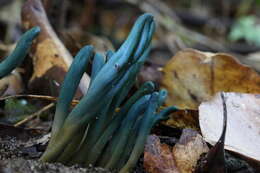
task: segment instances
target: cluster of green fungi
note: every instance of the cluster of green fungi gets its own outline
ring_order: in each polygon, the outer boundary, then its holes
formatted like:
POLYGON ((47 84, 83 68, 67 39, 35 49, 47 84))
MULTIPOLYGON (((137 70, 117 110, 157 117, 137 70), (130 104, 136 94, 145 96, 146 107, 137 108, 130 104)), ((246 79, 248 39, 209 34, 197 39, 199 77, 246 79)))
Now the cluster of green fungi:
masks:
POLYGON ((109 169, 118 171, 122 173, 130 172, 143 152, 146 139, 149 134, 151 129, 155 123, 166 117, 177 108, 170 107, 158 112, 158 108, 162 105, 168 93, 164 90, 156 92, 153 82, 146 82, 128 99, 126 99, 130 90, 134 84, 136 76, 147 57, 150 49, 150 44, 155 27, 153 17, 149 14, 144 14, 138 18, 127 39, 116 52, 108 51, 104 56, 98 53, 94 53, 92 45, 83 47, 75 57, 73 62, 63 82, 56 108, 55 116, 52 128, 51 137, 47 148, 41 158, 42 161, 51 162, 59 162, 70 165, 73 164, 80 164, 86 167, 90 165, 103 167, 109 169), (70 112, 70 106, 82 76, 86 69, 87 63, 92 60, 91 82, 87 92, 76 106, 70 112))
POLYGON ((12 72, 16 67, 20 65, 26 56, 30 48, 35 37, 39 34, 40 30, 40 28, 38 27, 34 27, 22 35, 22 36, 16 45, 15 49, 14 49, 10 55, 3 60, 0 64, 0 79, 6 76, 12 72))
MULTIPOLYGON (((47 162, 60 162, 69 165, 76 164, 80 164, 87 167, 88 165, 98 166, 124 173, 129 172, 134 168, 140 156, 143 152, 146 139, 154 125, 159 121, 166 118, 172 112, 177 109, 174 107, 169 107, 159 111, 160 106, 162 105, 167 96, 166 90, 155 91, 155 85, 151 82, 145 82, 132 96, 128 98, 129 92, 134 85, 136 76, 145 61, 150 50, 150 44, 155 27, 153 17, 149 14, 144 14, 138 18, 127 39, 116 52, 111 51, 107 51, 106 55, 95 53, 92 46, 84 46, 75 57, 67 73, 62 85, 56 107, 55 115, 52 127, 51 138, 47 148, 40 160, 47 162), (79 103, 72 109, 70 106, 81 79, 86 70, 87 66, 90 61, 92 61, 91 80, 87 93, 83 96, 79 103)), ((0 78, 5 76, 21 63, 26 55, 34 39, 40 31, 40 27, 34 27, 23 35, 12 54, 5 59, 0 65, 0 78)))

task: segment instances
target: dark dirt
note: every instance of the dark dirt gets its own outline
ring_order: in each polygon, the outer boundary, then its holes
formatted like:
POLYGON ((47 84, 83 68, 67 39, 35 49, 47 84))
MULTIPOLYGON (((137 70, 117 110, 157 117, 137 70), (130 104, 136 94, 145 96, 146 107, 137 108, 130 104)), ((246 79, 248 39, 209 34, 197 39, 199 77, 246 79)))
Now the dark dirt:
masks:
POLYGON ((17 142, 16 138, 8 137, 4 137, 6 138, 0 138, 1 142, 0 143, 0 160, 11 159, 12 159, 16 158, 21 157, 21 151, 19 150, 20 146, 21 145, 23 145, 19 142, 17 142))
MULTIPOLYGON (((45 172, 52 173, 56 172, 69 173, 111 173, 111 171, 106 170, 102 168, 98 168, 94 167, 83 168, 78 165, 71 166, 71 167, 58 163, 44 163, 38 160, 45 149, 48 139, 46 135, 42 137, 33 137, 26 140, 22 138, 17 139, 17 137, 4 136, 0 136, 0 173, 47 173, 45 172)), ((145 173, 143 166, 143 157, 142 155, 133 173, 145 173)))
POLYGON ((45 148, 38 142, 43 140, 39 140, 39 137, 33 137, 28 140, 24 141, 15 137, 6 136, 4 137, 0 136, 0 173, 44 173, 46 172, 51 173, 55 173, 59 172, 66 173, 110 173, 110 171, 100 168, 91 167, 87 168, 83 168, 77 165, 70 167, 64 165, 59 163, 44 163, 38 160, 38 159, 42 153, 41 149, 45 148))
POLYGON ((96 168, 92 167, 88 168, 81 168, 77 166, 68 167, 63 165, 59 163, 43 163, 37 160, 26 160, 22 158, 17 158, 13 159, 9 159, 2 161, 0 171, 2 173, 44 173, 48 172, 49 173, 55 173, 59 172, 66 173, 72 173, 70 172, 77 173, 107 173, 110 171, 107 171, 101 168, 96 168))
MULTIPOLYGON (((49 140, 50 134, 45 134, 48 132, 37 129, 29 129, 11 126, 4 124, 0 124, 0 173, 28 173, 57 172, 67 173, 71 172, 76 173, 84 172, 99 173, 110 173, 110 171, 100 168, 91 167, 87 168, 84 168, 78 165, 75 165, 71 167, 58 163, 44 163, 39 161, 40 157, 45 150, 49 140)), ((159 128, 156 126, 153 133, 159 135, 162 141, 168 144, 174 145, 177 139, 172 141, 173 137, 166 136, 167 133, 173 136, 177 136, 181 134, 181 132, 174 129, 163 126, 159 128)), ((133 173, 145 173, 143 166, 143 154, 139 160, 135 169, 134 169, 133 173)))

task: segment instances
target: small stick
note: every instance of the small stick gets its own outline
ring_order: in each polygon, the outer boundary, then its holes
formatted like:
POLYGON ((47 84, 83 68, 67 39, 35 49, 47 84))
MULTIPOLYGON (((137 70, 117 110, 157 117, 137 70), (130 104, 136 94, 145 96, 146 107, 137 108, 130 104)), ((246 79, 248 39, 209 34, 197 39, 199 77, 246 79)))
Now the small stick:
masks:
MULTIPOLYGON (((55 101, 56 102, 58 98, 56 97, 51 96, 39 95, 10 95, 12 96, 8 96, 0 98, 0 101, 13 98, 24 98, 39 99, 51 101, 55 101)), ((73 106, 77 105, 79 102, 79 100, 77 100, 73 99, 71 105, 73 106)))
POLYGON ((20 126, 28 122, 38 116, 42 113, 46 111, 55 106, 55 103, 51 103, 49 104, 38 111, 34 113, 22 120, 18 122, 13 126, 17 127, 20 126))

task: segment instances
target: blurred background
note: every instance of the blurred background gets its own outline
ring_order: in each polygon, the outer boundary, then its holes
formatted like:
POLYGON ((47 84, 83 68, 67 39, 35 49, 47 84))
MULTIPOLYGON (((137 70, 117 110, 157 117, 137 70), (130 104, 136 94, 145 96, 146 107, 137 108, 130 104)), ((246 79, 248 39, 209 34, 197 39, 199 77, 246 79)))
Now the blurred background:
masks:
MULTIPOLYGON (((112 48, 116 49, 126 37, 133 23, 138 16, 145 12, 149 12, 153 14, 157 20, 157 24, 156 35, 153 42, 152 57, 150 60, 154 59, 154 63, 164 63, 170 58, 179 50, 185 48, 194 48, 205 51, 218 52, 226 52, 234 54, 242 62, 253 66, 258 70, 259 66, 254 64, 257 60, 255 53, 260 51, 260 26, 259 17, 260 0, 194 0, 192 1, 186 0, 90 0, 42 0, 49 19, 52 25, 59 37, 74 56, 80 47, 87 44, 93 44, 98 47, 99 51, 103 49, 112 48), (156 59, 160 59, 160 62, 156 62, 156 59)), ((20 18, 21 8, 25 0, 0 0, 0 57, 5 56, 22 33, 21 22, 20 18)))
MULTIPOLYGON (((62 42, 73 56, 77 53, 80 48, 87 44, 95 45, 96 51, 104 52, 109 49, 116 50, 127 36, 134 22, 138 16, 146 12, 153 14, 156 20, 156 32, 152 44, 152 48, 149 58, 138 77, 138 82, 141 83, 148 80, 157 81, 161 79, 161 75, 160 70, 176 52, 186 48, 192 48, 203 51, 216 52, 225 52, 233 55, 242 63, 253 67, 256 71, 260 72, 260 20, 259 16, 260 8, 260 0, 164 0, 42 0, 43 5, 47 14, 49 20, 53 28, 62 42)), ((16 42, 24 31, 21 21, 21 10, 23 5, 26 0, 0 0, 0 57, 5 57, 13 49, 16 42)), ((32 93, 28 88, 28 84, 33 72, 33 67, 31 58, 27 58, 20 69, 22 82, 14 84, 14 91, 7 94, 15 94, 23 92, 28 93, 32 93), (25 87, 22 92, 21 86, 25 87)), ((43 93, 42 94, 57 96, 57 93, 43 93)), ((16 79, 13 82, 21 81, 16 79)), ((0 89, 2 84, 0 81, 0 89)))
MULTIPOLYGON (((154 43, 154 47, 164 49, 168 49, 169 54, 173 54, 178 50, 187 47, 193 47, 198 49, 216 52, 216 51, 231 52, 244 55, 260 50, 260 32, 259 17, 260 0, 195 0, 191 1, 187 0, 89 0, 42 0, 48 15, 49 20, 56 31, 62 39, 74 39, 74 45, 80 46, 90 40, 85 37, 97 36, 104 42, 109 41, 116 49, 128 33, 136 17, 145 12, 151 12, 157 19, 157 31, 154 43), (84 37, 77 36, 82 33, 84 37)), ((20 18, 21 7, 25 0, 0 0, 0 28, 1 52, 5 50, 6 46, 15 42, 22 32, 20 18)))

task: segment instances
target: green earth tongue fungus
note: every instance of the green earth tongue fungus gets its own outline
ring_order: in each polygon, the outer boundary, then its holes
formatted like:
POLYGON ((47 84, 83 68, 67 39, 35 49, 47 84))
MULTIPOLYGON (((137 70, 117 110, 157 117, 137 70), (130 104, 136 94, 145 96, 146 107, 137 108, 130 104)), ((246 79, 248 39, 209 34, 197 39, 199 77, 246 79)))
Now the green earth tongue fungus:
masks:
MULTIPOLYGON (((104 167, 110 162, 112 163, 110 164, 115 164, 118 160, 120 155, 123 150, 123 148, 126 144, 129 134, 130 131, 132 127, 139 115, 142 115, 144 112, 146 107, 147 107, 150 96, 149 94, 148 96, 144 96, 135 103, 130 109, 126 115, 117 131, 113 136, 102 156, 101 160, 98 164, 102 167, 104 167)), ((88 165, 89 164, 87 159, 86 165, 88 165)), ((111 168, 112 166, 108 167, 106 168, 111 168)))
MULTIPOLYGON (((137 65, 128 71, 130 72, 128 80, 124 82, 123 86, 120 89, 109 101, 108 99, 107 105, 101 110, 102 111, 97 113, 96 120, 92 120, 96 122, 92 124, 91 123, 89 130, 81 148, 82 153, 86 152, 90 148, 94 145, 97 140, 102 134, 105 129, 109 124, 109 123, 113 118, 115 115, 115 109, 118 108, 126 97, 129 91, 133 85, 135 80, 136 75, 138 71, 139 67, 137 65)), ((154 88, 155 87, 151 87, 152 83, 148 83, 143 86, 141 90, 147 90, 146 87, 150 88, 154 88)), ((81 163, 85 161, 87 157, 87 155, 86 155, 77 161, 79 162, 77 163, 81 163)))
MULTIPOLYGON (((92 124, 91 124, 85 139, 84 140, 82 147, 81 145, 80 153, 86 153, 94 144, 107 126, 115 115, 115 109, 118 108, 123 101, 134 84, 137 73, 138 73, 141 66, 144 62, 147 55, 149 51, 149 49, 147 49, 142 56, 141 56, 136 64, 132 65, 127 73, 129 73, 129 77, 124 82, 122 87, 119 88, 121 88, 111 99, 107 101, 106 105, 107 106, 102 109, 102 112, 97 112, 96 120, 93 120, 97 122, 92 124)), ((75 159, 72 163, 83 163, 87 157, 87 155, 81 156, 81 154, 78 154, 75 159), (76 162, 74 161, 77 160, 76 162)), ((148 82, 140 88, 142 90, 145 88, 154 88, 154 86, 152 82, 148 82)), ((148 92, 149 90, 146 89, 148 92)), ((131 105, 133 104, 132 102, 131 105)))
POLYGON ((62 127, 63 124, 69 113, 70 106, 81 79, 84 73, 90 58, 92 58, 94 54, 93 51, 94 48, 91 46, 84 46, 78 53, 74 59, 74 60, 63 82, 62 89, 61 87, 60 94, 56 107, 55 115, 53 124, 52 129, 52 136, 55 136, 62 127))
MULTIPOLYGON (((114 53, 107 63, 103 67, 92 81, 87 93, 81 100, 79 104, 70 112, 65 121, 60 130, 59 128, 59 135, 54 134, 59 139, 55 139, 55 145, 49 145, 41 160, 46 161, 55 161, 65 148, 70 142, 73 137, 78 133, 96 116, 96 112, 102 109, 105 104, 107 100, 112 99, 109 97, 111 92, 109 92, 122 78, 124 74, 128 74, 129 69, 134 63, 132 55, 133 55, 139 42, 144 32, 143 28, 146 23, 154 22, 152 16, 147 14, 140 17, 135 24, 128 38, 125 42, 116 53, 114 53)), ((140 58, 145 59, 141 54, 140 58)), ((144 55, 147 55, 146 51, 144 51, 144 55)), ((151 30, 154 30, 154 27, 151 27, 151 30)), ((150 43, 151 38, 148 39, 150 43)), ((149 45, 148 43, 143 46, 149 45)), ((139 58, 135 57, 137 60, 139 58)))
MULTIPOLYGON (((78 163, 87 163, 92 164, 94 165, 100 155, 102 150, 104 149, 105 145, 110 139, 111 137, 118 128, 119 127, 121 122, 124 118, 131 107, 135 102, 145 95, 151 93, 154 89, 154 84, 150 82, 146 82, 124 105, 120 110, 113 118, 110 123, 109 126, 107 126, 102 134, 97 140, 93 146, 91 146, 91 150, 89 151, 89 148, 84 148, 81 150, 89 153, 87 154, 78 154, 75 159, 77 164, 78 163)), ((104 157, 104 155, 101 156, 104 157)))
MULTIPOLYGON (((86 136, 79 150, 80 152, 77 156, 82 158, 75 163, 80 163, 84 161, 86 156, 86 152, 93 146, 99 137, 100 137, 104 130, 111 118, 115 111, 115 109, 119 106, 115 107, 113 106, 115 105, 110 105, 112 98, 104 103, 108 105, 104 105, 103 110, 102 108, 100 113, 100 111, 96 113, 96 119, 91 122, 88 129, 86 136), (114 108, 113 112, 109 111, 110 107, 114 108), (111 113, 112 115, 108 114, 111 113), (95 122, 95 123, 92 122, 96 121, 95 122)), ((136 70, 134 67, 132 71, 131 68, 125 75, 119 83, 113 87, 109 93, 111 93, 111 95, 115 95, 113 93, 119 89, 130 86, 124 84, 130 81, 134 81, 134 78, 133 80, 129 80, 128 76, 136 76, 136 73, 132 73, 132 72, 136 72, 136 70)), ((73 153, 69 153, 64 152, 60 157, 58 161, 67 162, 70 157, 73 153)), ((148 83, 143 86, 150 88, 153 88, 151 83, 148 83)), ((113 96, 109 96, 110 99, 113 96)), ((121 94, 123 95, 122 91, 121 94)))
POLYGON ((129 157, 127 161, 123 166, 119 168, 119 173, 126 173, 131 172, 131 171, 135 166, 139 158, 143 152, 145 143, 148 136, 152 127, 160 120, 165 119, 171 113, 177 110, 175 107, 170 107, 166 108, 162 111, 161 112, 156 114, 156 109, 158 108, 158 104, 160 104, 160 94, 159 97, 157 93, 153 93, 152 97, 151 97, 149 105, 142 119, 138 128, 138 132, 137 137, 135 140, 133 148, 129 157))
POLYGON ((108 51, 106 54, 106 61, 102 55, 93 53, 93 48, 90 46, 83 48, 76 57, 67 74, 61 90, 56 110, 51 139, 47 148, 40 160, 50 162, 58 161, 67 164, 79 163, 88 166, 89 164, 98 165, 113 169, 120 169, 124 166, 124 171, 130 171, 143 151, 144 142, 152 127, 160 118, 166 116, 176 109, 169 108, 161 113, 156 114, 157 109, 164 101, 167 95, 167 91, 154 92, 154 84, 150 82, 145 83, 138 91, 123 104, 130 90, 134 84, 136 76, 147 57, 150 50, 150 44, 155 26, 153 18, 150 14, 143 14, 136 22, 127 39, 117 52, 108 51), (91 83, 89 89, 85 95, 69 114, 69 107, 87 63, 94 55, 91 83), (121 157, 125 159, 120 166, 115 166, 121 157), (128 147, 127 153, 122 151, 124 147, 128 147), (134 133, 135 138, 130 137, 134 133), (128 144, 127 139, 131 139, 128 144), (119 107, 120 111, 116 111, 119 107))
POLYGON ((18 42, 15 48, 10 55, 3 60, 0 64, 0 78, 2 78, 10 73, 11 73, 12 70, 21 64, 23 60, 26 56, 28 52, 30 47, 31 47, 32 43, 35 38, 39 33, 40 32, 40 28, 38 27, 33 27, 33 28, 24 33, 18 42))
MULTIPOLYGON (((66 76, 64 81, 60 92, 60 96, 57 103, 56 108, 55 116, 52 129, 52 136, 50 141, 50 145, 52 145, 53 141, 55 142, 56 139, 59 131, 62 127, 63 124, 69 113, 71 102, 78 87, 80 80, 84 73, 87 66, 87 64, 94 55, 93 49, 95 49, 91 46, 84 46, 79 52, 76 56, 66 76)), ((82 130, 83 131, 78 134, 77 134, 72 143, 69 144, 69 145, 62 154, 65 157, 69 157, 70 153, 74 153, 74 148, 78 146, 78 145, 82 139, 83 134, 84 136, 84 131, 82 130)), ((58 160, 59 162, 63 162, 63 160, 58 160)))

